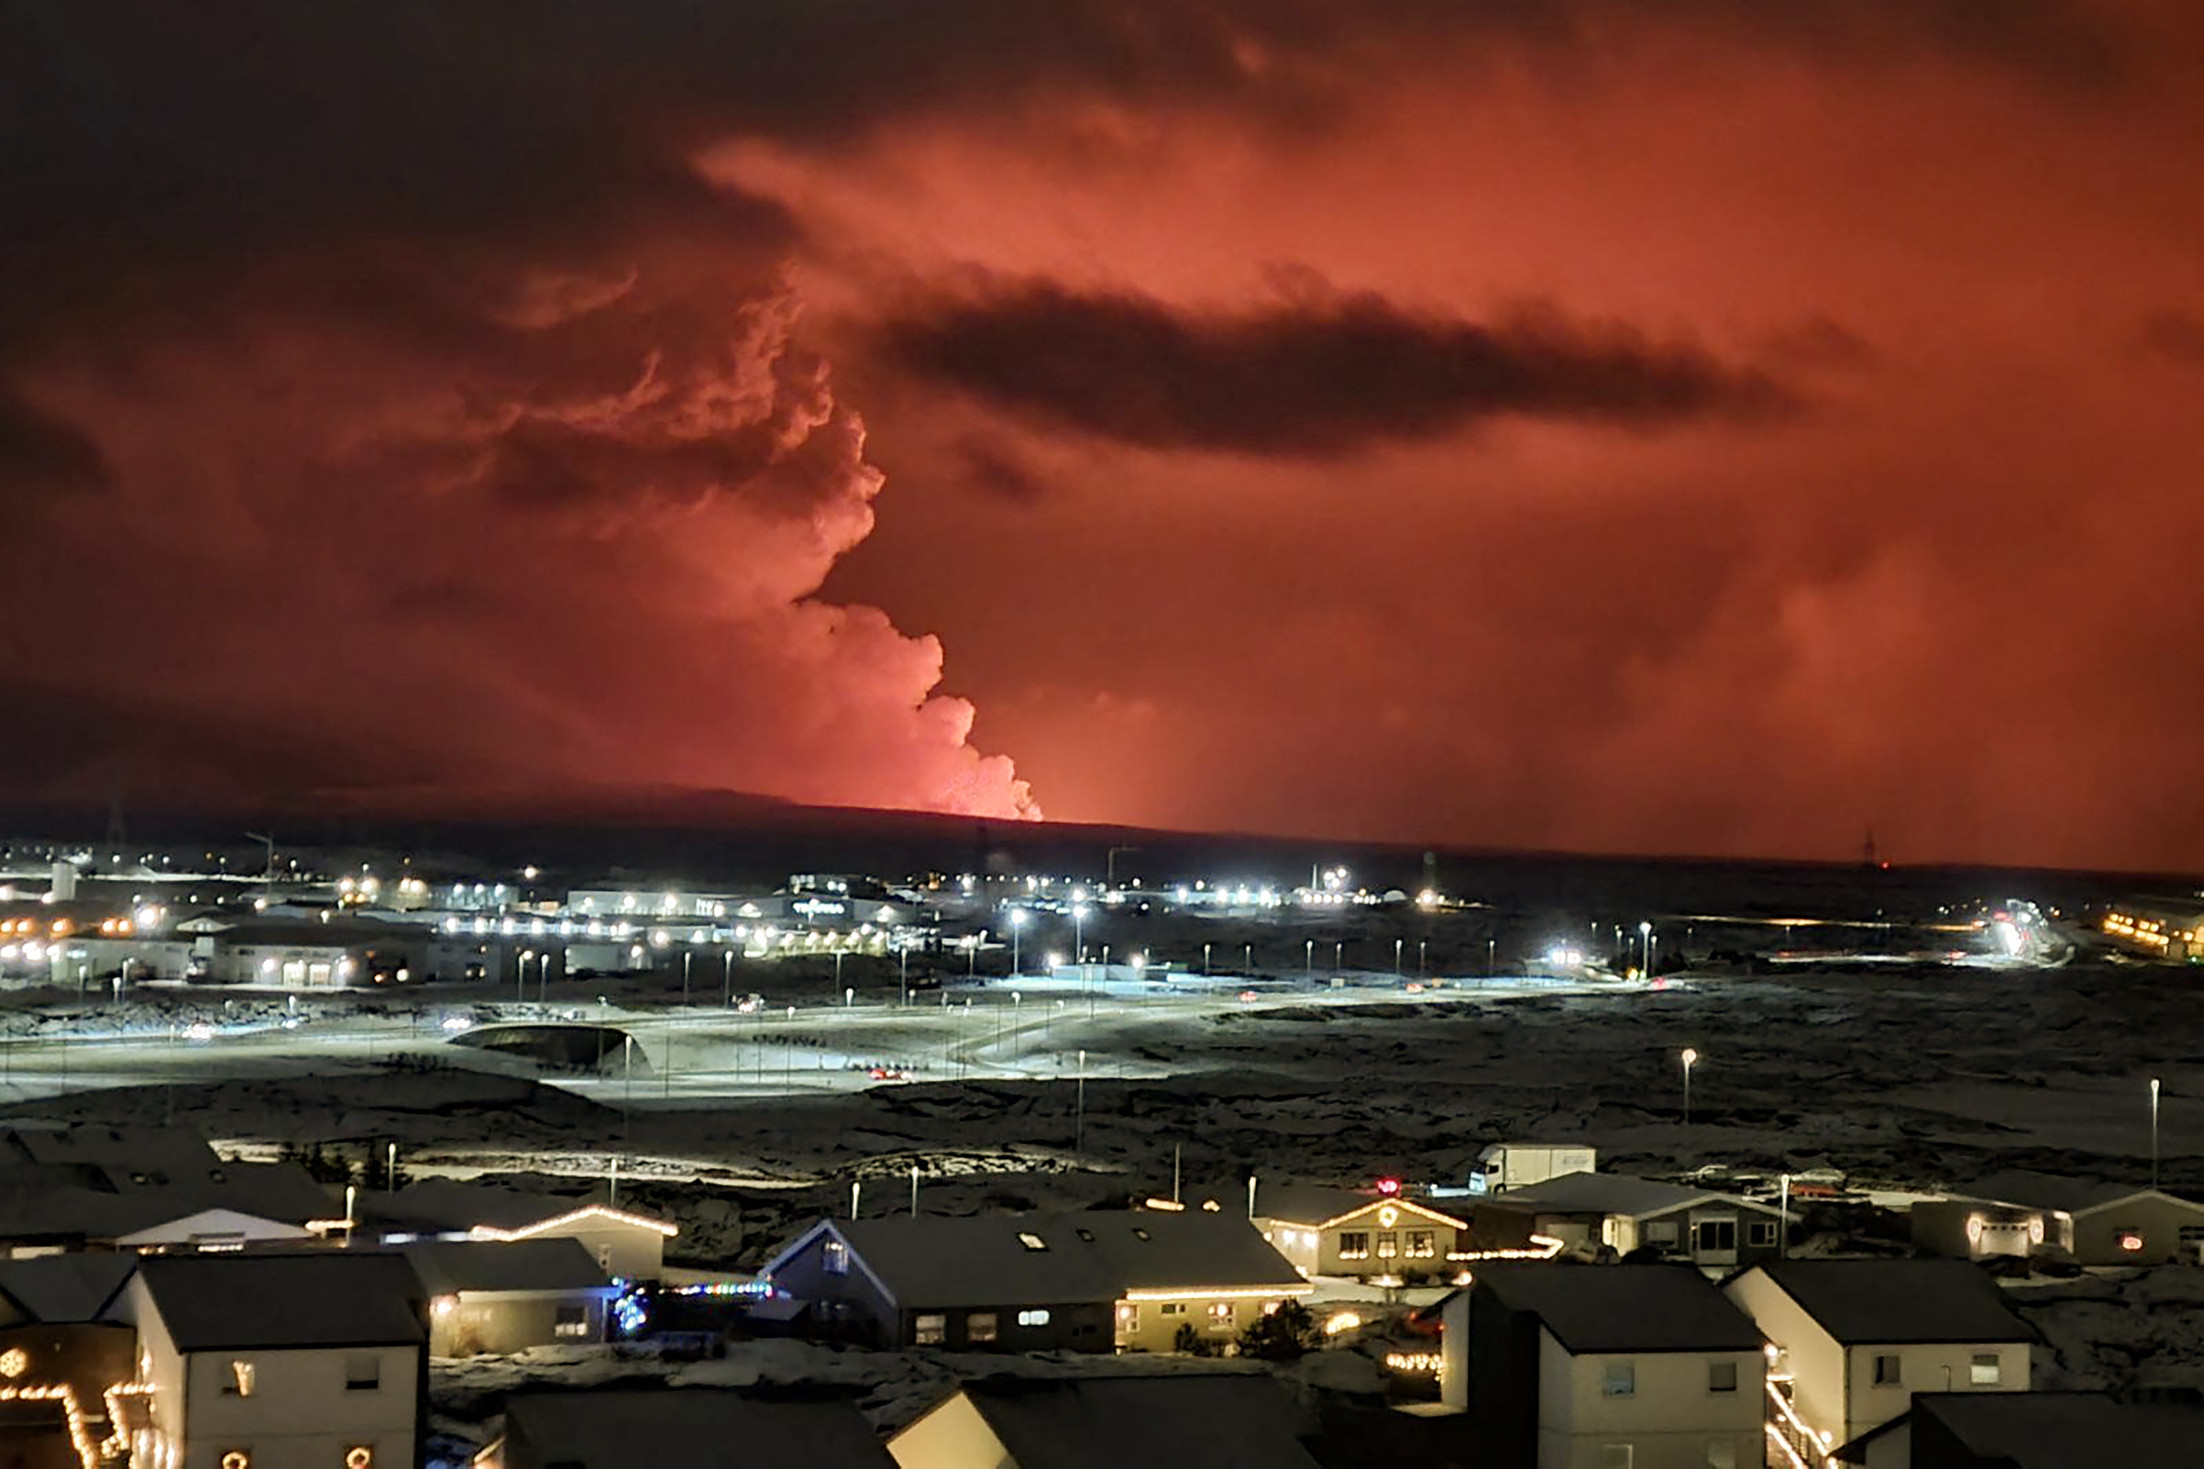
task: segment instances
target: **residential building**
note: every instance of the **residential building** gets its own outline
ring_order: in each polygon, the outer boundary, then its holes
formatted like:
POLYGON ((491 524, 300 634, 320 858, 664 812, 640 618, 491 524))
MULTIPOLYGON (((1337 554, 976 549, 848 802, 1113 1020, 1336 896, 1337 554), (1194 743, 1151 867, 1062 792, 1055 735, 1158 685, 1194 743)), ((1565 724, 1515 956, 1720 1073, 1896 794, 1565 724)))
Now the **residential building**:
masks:
POLYGON ((295 1163, 239 1163, 222 1160, 200 1137, 178 1128, 36 1127, 23 1123, 0 1133, 0 1251, 17 1256, 83 1248, 172 1249, 232 1249, 254 1244, 302 1240, 334 1209, 329 1193, 295 1163))
POLYGON ((1533 1233, 1560 1240, 1566 1252, 1587 1256, 1608 1252, 1621 1258, 1643 1250, 1717 1270, 1780 1255, 1785 1218, 1779 1209, 1761 1202, 1628 1175, 1580 1171, 1477 1201, 1473 1214, 1481 1237, 1487 1232, 1487 1221, 1509 1212, 1528 1217, 1533 1233))
POLYGON ((474 1469, 630 1469, 634 1466, 710 1464, 728 1469, 890 1469, 893 1460, 863 1414, 846 1398, 766 1398, 713 1387, 522 1393, 506 1400, 503 1434, 474 1458, 474 1469))
POLYGON ((413 1267, 430 1301, 428 1352, 439 1358, 515 1352, 546 1345, 589 1345, 606 1341, 608 1312, 618 1289, 581 1241, 571 1238, 540 1238, 514 1241, 436 1241, 404 1246, 400 1252, 413 1267))
POLYGON ((1456 1268, 1447 1261, 1469 1248, 1470 1222, 1393 1191, 1367 1192, 1297 1185, 1259 1185, 1254 1190, 1254 1228, 1304 1275, 1372 1279, 1448 1278, 1456 1268))
POLYGON ((1099 1212, 946 1218, 901 1216, 867 1221, 819 1221, 784 1247, 762 1271, 776 1287, 810 1303, 813 1328, 880 1344, 1006 1350, 1169 1351, 1187 1329, 1200 1341, 1223 1346, 1279 1301, 1309 1293, 1310 1284, 1243 1219, 1206 1212, 1099 1212))
POLYGON ((129 1392, 136 1375, 136 1336, 116 1315, 117 1300, 139 1261, 131 1254, 79 1254, 0 1262, 0 1463, 32 1469, 97 1469, 84 1463, 85 1445, 102 1445, 133 1426, 129 1413, 140 1401, 129 1392))
POLYGON ((1765 1457, 1765 1342, 1759 1329, 1699 1271, 1682 1265, 1595 1266, 1528 1262, 1479 1265, 1475 1282, 1443 1303, 1442 1402, 1467 1411, 1480 1464, 1502 1469, 1757 1469, 1765 1457))
POLYGON ((1913 1392, 2021 1392, 2031 1385, 2033 1333, 2010 1309, 2000 1288, 1977 1265, 1952 1259, 1768 1261, 1741 1271, 1723 1289, 1769 1339, 1776 1353, 1770 1372, 1778 1387, 1774 1429, 1809 1463, 1907 1411, 1913 1392))
POLYGON ((1317 1462, 1299 1440, 1300 1412, 1273 1378, 1260 1373, 1038 1379, 997 1378, 966 1383, 891 1438, 887 1447, 900 1469, 1092 1469, 1098 1465, 1138 1464, 1147 1469, 1315 1469, 1317 1462))
POLYGON ((122 1313, 138 1330, 140 1379, 146 1384, 147 1415, 131 1446, 135 1461, 182 1469, 295 1469, 343 1465, 350 1469, 410 1469, 416 1462, 426 1379, 425 1297, 410 1265, 396 1255, 332 1250, 298 1254, 146 1256, 123 1294, 122 1313))
POLYGON ((1914 1202, 1907 1211, 1912 1241, 1917 1250, 1974 1262, 1989 1258, 2072 1257, 2073 1217, 2065 1211, 1963 1196, 1914 1202))
POLYGON ((662 1278, 665 1242, 678 1236, 678 1226, 636 1211, 574 1198, 530 1193, 435 1178, 410 1185, 393 1193, 367 1194, 359 1199, 360 1234, 395 1245, 426 1239, 466 1239, 498 1242, 567 1237, 580 1241, 608 1275, 619 1281, 646 1282, 662 1278))
POLYGON ((2147 1187, 2021 1171, 2006 1171, 1981 1180, 1968 1192, 1977 1199, 2065 1218, 2062 1242, 2075 1261, 2084 1265, 2204 1264, 2204 1205, 2147 1187))
POLYGON ((2031 1392, 2022 1394, 1916 1393, 1908 1411, 1836 1451, 1835 1461, 1868 1469, 2103 1469, 2194 1464, 2204 1457, 2204 1407, 2192 1404, 2122 1402, 2102 1394, 2082 1392, 2031 1392))

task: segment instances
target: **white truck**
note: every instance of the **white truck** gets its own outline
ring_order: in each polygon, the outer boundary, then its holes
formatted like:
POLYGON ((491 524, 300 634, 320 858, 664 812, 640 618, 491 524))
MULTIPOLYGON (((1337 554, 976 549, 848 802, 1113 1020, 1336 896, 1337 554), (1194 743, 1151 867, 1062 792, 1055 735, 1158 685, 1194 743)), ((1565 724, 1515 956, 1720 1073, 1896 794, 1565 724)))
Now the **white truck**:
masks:
POLYGON ((1470 1194, 1495 1194, 1536 1184, 1571 1173, 1596 1171, 1596 1148, 1579 1144, 1498 1143, 1484 1148, 1467 1183, 1470 1194))

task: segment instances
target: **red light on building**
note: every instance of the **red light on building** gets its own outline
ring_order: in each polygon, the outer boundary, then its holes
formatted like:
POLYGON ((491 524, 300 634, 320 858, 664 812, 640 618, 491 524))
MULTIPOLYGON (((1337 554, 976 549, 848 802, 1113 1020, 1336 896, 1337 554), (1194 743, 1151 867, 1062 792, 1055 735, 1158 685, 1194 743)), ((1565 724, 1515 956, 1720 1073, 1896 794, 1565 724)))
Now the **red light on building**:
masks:
POLYGON ((1402 1185, 1397 1178, 1385 1177, 1377 1180, 1376 1185, 1377 1190, 1381 1195, 1390 1196, 1395 1196, 1400 1193, 1402 1185))

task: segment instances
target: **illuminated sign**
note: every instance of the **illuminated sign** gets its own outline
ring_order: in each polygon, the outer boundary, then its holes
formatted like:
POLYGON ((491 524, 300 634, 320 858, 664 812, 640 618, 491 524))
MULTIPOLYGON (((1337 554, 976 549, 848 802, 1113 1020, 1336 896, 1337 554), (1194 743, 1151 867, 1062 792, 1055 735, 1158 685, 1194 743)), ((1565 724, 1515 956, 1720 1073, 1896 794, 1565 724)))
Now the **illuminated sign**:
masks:
POLYGON ((807 898, 791 904, 791 911, 810 917, 846 915, 848 909, 846 903, 813 898, 807 898))

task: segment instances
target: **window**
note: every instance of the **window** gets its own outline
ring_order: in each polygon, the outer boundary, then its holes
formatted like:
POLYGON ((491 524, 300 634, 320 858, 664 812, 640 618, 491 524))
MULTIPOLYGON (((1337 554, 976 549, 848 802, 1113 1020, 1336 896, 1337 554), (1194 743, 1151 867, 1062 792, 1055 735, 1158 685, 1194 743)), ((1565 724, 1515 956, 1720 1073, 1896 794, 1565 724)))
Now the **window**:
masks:
POLYGON ((1217 1301, 1210 1304, 1208 1308, 1208 1317, 1212 1329, 1228 1329, 1233 1325, 1234 1313, 1233 1304, 1229 1301, 1217 1301))
POLYGON ((1673 1247, 1677 1241, 1677 1224, 1671 1220, 1649 1222, 1645 1227, 1644 1238, 1646 1245, 1661 1247, 1673 1247))
POLYGON ((1398 1255, 1398 1236, 1396 1232, 1387 1231, 1378 1233, 1376 1243, 1376 1252, 1379 1257, 1389 1259, 1398 1255))
POLYGON ((1695 1223, 1695 1249, 1706 1252, 1733 1252, 1737 1247, 1737 1222, 1734 1218, 1701 1219, 1695 1223))
POLYGON ((1876 1356, 1874 1360, 1873 1375, 1873 1384, 1880 1386, 1897 1386, 1902 1384, 1901 1359, 1898 1355, 1886 1354, 1876 1356))
POLYGON ((1735 1393, 1738 1385, 1738 1368, 1735 1360, 1709 1360, 1708 1365, 1708 1392, 1713 1393, 1735 1393))
POLYGON ((1709 1440, 1706 1445, 1705 1469, 1737 1469, 1736 1444, 1729 1440, 1709 1440))
POLYGON ((1185 1311, 1185 1302, 1166 1302, 1160 1304, 1158 1310, 1160 1316, 1170 1317, 1182 1315, 1185 1311))
POLYGON ((973 1312, 966 1315, 966 1336, 969 1343, 992 1343, 998 1339, 998 1318, 995 1312, 973 1312))
POLYGON ((849 1273, 849 1251, 846 1244, 838 1240, 830 1240, 824 1245, 822 1255, 822 1267, 828 1275, 845 1276, 849 1273))
POLYGON ((1994 1353, 1975 1353, 1971 1358, 1969 1372, 1970 1386, 1998 1386, 2001 1380, 2001 1363, 1999 1355, 1994 1353))
POLYGON ((1769 1248, 1777 1245, 1777 1225, 1770 1221, 1753 1221, 1748 1226, 1747 1241, 1750 1246, 1758 1248, 1769 1248))
POLYGON ((1028 1232, 1021 1232, 1018 1236, 1020 1242, 1026 1250, 1034 1252, 1043 1252, 1049 1248, 1047 1244, 1039 1235, 1028 1232))
POLYGON ((1600 1469, 1633 1469, 1634 1449, 1630 1443, 1602 1445, 1600 1452, 1600 1469))
POLYGON ((1048 1325, 1051 1319, 1051 1312, 1045 1308, 1019 1310, 1017 1314, 1017 1324, 1022 1327, 1040 1327, 1048 1325))
POLYGON ((1603 1377, 1603 1394, 1607 1397, 1635 1397, 1635 1370, 1633 1360, 1610 1361, 1605 1365, 1603 1377))
POLYGON ((1436 1256, 1434 1232, 1427 1230, 1411 1230, 1406 1233, 1406 1257, 1425 1259, 1436 1256))
POLYGON ((1119 1330, 1127 1333, 1137 1332, 1140 1324, 1139 1307, 1135 1302, 1120 1302, 1117 1307, 1117 1320, 1119 1330))
POLYGON ((345 1384, 348 1391, 374 1391, 380 1388, 381 1359, 377 1354, 368 1353, 347 1355, 345 1367, 345 1384))
POLYGON ((915 1318, 914 1333, 914 1343, 920 1345, 940 1345, 945 1339, 946 1318, 944 1314, 920 1314, 915 1318))
POLYGON ((227 1396, 250 1397, 254 1392, 255 1372, 253 1363, 247 1360, 240 1359, 229 1362, 229 1379, 223 1384, 222 1393, 227 1396))
POLYGON ((586 1338, 589 1334, 588 1311, 585 1305, 562 1305, 555 1308, 553 1330, 555 1338, 586 1338))
POLYGON ((1363 1259, 1368 1258, 1370 1251, 1369 1233, 1361 1231, 1343 1231, 1339 1237, 1339 1255, 1342 1260, 1363 1259))

